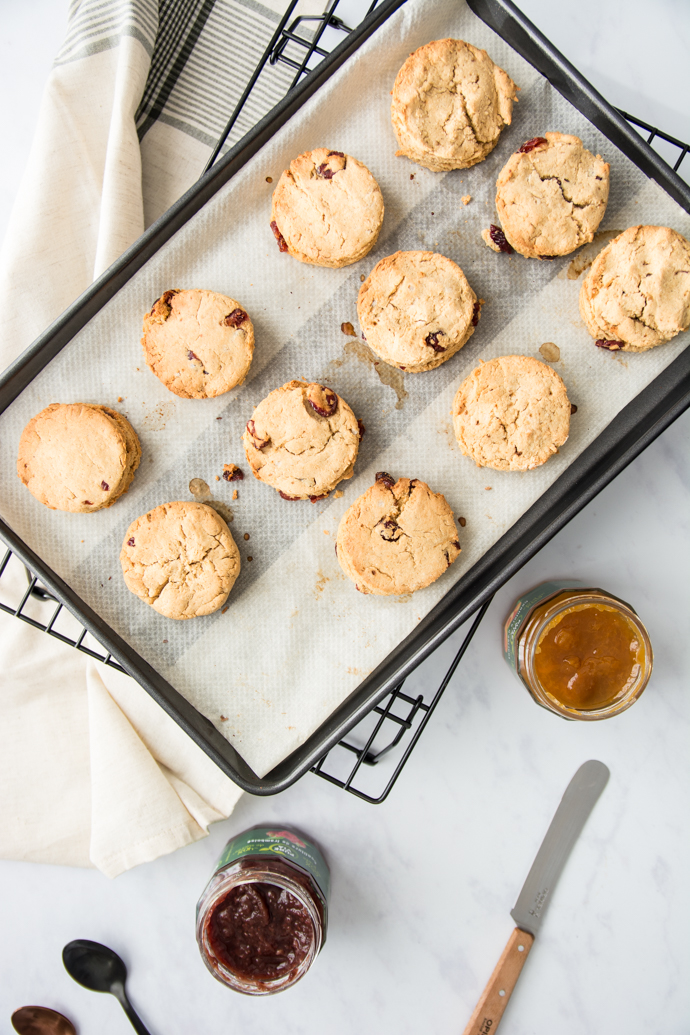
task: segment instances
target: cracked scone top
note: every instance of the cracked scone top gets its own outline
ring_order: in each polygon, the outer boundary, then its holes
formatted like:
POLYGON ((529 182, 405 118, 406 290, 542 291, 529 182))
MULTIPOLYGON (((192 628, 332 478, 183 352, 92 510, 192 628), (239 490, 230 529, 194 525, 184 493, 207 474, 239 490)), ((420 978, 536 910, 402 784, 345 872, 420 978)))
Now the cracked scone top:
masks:
POLYGON ((496 206, 504 233, 510 245, 523 256, 536 258, 566 255, 582 245, 591 242, 605 212, 609 190, 609 165, 586 149, 577 136, 547 132, 544 137, 533 138, 512 155, 498 176, 497 183, 496 206))
POLYGON ((461 40, 444 39, 428 43, 409 56, 398 73, 392 92, 391 119, 400 148, 398 153, 433 171, 444 171, 471 167, 486 158, 496 145, 503 128, 511 123, 513 102, 517 100, 517 87, 506 73, 494 63, 485 51, 461 40))
POLYGON ((105 406, 75 403, 71 404, 52 404, 35 416, 25 427, 20 440, 17 463, 18 476, 34 497, 50 509, 85 513, 109 507, 129 488, 141 458, 141 447, 135 431, 123 415, 105 406))
POLYGON ((442 494, 433 492, 425 483, 417 479, 400 478, 396 481, 384 472, 380 472, 375 483, 349 507, 341 519, 337 534, 336 551, 342 570, 353 581, 360 592, 381 595, 393 595, 410 593, 428 586, 447 570, 461 552, 452 511, 442 494))
POLYGON ((580 311, 589 332, 600 346, 617 351, 642 352, 670 340, 690 326, 690 242, 671 228, 654 226, 633 226, 614 239, 599 253, 583 283, 580 294, 580 311))
POLYGON ((381 260, 360 288, 357 305, 360 324, 368 345, 384 360, 408 372, 426 371, 437 367, 456 353, 468 340, 479 317, 479 303, 462 270, 451 260, 440 254, 422 251, 396 252, 381 260))
POLYGON ((281 175, 272 197, 271 226, 281 249, 303 262, 326 267, 337 268, 353 263, 364 257, 376 243, 384 215, 383 199, 378 184, 366 166, 351 156, 323 147, 299 155, 281 175))
POLYGON ((147 364, 153 372, 170 391, 183 398, 209 398, 223 394, 244 381, 252 360, 254 344, 253 324, 240 302, 216 292, 205 290, 175 290, 165 291, 144 318, 142 344, 147 364))
POLYGON ((255 409, 242 437, 248 462, 255 477, 276 489, 286 499, 305 499, 326 496, 341 480, 351 478, 359 447, 360 435, 357 419, 348 404, 327 386, 294 380, 271 392, 255 409))
POLYGON ((531 357, 519 356, 504 356, 481 364, 461 385, 455 397, 452 410, 455 434, 462 452, 473 459, 478 466, 500 470, 523 471, 542 465, 568 438, 571 408, 565 385, 559 375, 548 365, 531 357))
POLYGON ((227 525, 212 507, 199 503, 182 501, 163 504, 136 519, 125 533, 120 559, 127 588, 164 617, 180 620, 211 614, 224 604, 240 571, 240 554, 227 525))

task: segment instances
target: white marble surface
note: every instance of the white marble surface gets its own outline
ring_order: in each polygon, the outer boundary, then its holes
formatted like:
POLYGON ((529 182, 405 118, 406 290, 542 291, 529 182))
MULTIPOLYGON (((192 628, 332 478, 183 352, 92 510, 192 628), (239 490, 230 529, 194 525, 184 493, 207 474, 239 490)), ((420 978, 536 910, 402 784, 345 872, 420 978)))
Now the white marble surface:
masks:
MULTIPOLYGON (((114 999, 87 993, 68 978, 59 959, 62 946, 75 936, 102 940, 122 953, 130 969, 130 993, 154 1035, 275 1030, 310 1035, 439 1033, 461 1032, 513 926, 508 914, 567 781, 582 761, 595 756, 611 767, 611 779, 567 865, 500 1030, 508 1035, 686 1034, 690 1019, 688 837, 690 792, 688 668, 690 414, 674 424, 501 591, 390 798, 379 808, 365 804, 310 775, 277 799, 244 798, 231 819, 215 827, 207 840, 109 882, 96 872, 0 862, 0 1031, 9 1031, 9 1013, 21 1004, 42 1003, 64 1011, 81 1031, 113 1035, 130 1029, 114 999), (219 986, 204 970, 194 942, 194 905, 227 836, 263 819, 301 826, 322 841, 332 863, 333 883, 328 944, 308 977, 291 991, 267 1000, 244 999, 219 986), (566 723, 536 707, 502 662, 500 624, 514 597, 524 588, 557 575, 572 575, 605 587, 633 603, 648 626, 657 657, 652 682, 638 705, 617 719, 599 724, 566 723)), ((690 7, 674 0, 582 0, 577 6, 524 0, 521 7, 613 102, 686 139, 690 138, 686 75, 690 38, 690 7)), ((6 102, 6 140, 0 178, 0 230, 4 225, 28 149, 43 81, 65 22, 63 2, 37 0, 22 6, 2 0, 0 78, 6 102)), ((450 641, 414 675, 412 683, 436 684, 452 653, 450 641)))

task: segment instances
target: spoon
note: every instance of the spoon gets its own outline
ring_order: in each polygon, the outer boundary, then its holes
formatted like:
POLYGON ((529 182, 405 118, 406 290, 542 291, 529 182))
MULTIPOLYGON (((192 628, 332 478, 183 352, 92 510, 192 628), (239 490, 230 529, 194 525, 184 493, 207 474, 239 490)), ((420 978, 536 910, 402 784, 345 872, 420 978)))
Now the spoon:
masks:
POLYGON ((125 990, 125 983, 127 975, 125 964, 113 950, 99 943, 83 939, 70 941, 63 949, 63 963, 70 976, 84 987, 97 992, 108 992, 117 998, 138 1035, 150 1035, 130 1003, 125 990))
POLYGON ((25 1006, 14 1011, 11 1018, 12 1024, 16 1032, 20 1035, 76 1035, 76 1030, 72 1022, 56 1011, 49 1008, 37 1006, 25 1006))

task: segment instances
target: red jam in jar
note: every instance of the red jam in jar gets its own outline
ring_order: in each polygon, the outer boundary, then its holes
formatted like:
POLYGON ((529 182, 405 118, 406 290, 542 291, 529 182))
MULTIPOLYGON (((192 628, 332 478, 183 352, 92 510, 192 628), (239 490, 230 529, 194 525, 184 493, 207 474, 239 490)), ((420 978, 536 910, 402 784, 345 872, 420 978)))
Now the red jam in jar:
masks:
POLYGON ((235 990, 254 995, 270 994, 291 986, 306 973, 325 941, 329 884, 328 867, 318 847, 292 830, 256 827, 229 841, 197 906, 197 939, 205 964, 217 979, 235 990))

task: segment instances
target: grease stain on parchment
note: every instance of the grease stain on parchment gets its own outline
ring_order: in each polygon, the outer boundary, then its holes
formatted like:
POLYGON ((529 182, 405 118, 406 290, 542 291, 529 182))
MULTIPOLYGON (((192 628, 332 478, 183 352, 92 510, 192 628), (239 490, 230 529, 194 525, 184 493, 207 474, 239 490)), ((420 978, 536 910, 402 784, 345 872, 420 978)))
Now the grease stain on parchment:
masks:
POLYGON ((391 388, 395 391, 397 398, 395 409, 401 409, 408 394, 404 387, 404 376, 402 371, 380 360, 372 350, 364 342, 354 339, 346 342, 343 347, 344 358, 331 361, 331 365, 335 367, 341 366, 345 359, 352 357, 372 367, 382 384, 391 388))
POLYGON ((234 514, 231 508, 222 501, 215 499, 207 482, 203 479, 197 477, 191 479, 189 483, 189 492, 194 497, 197 502, 203 503, 211 507, 229 524, 234 520, 234 514))
POLYGON ((440 421, 437 429, 437 433, 445 438, 448 446, 455 453, 457 446, 457 441, 452 424, 448 421, 440 421))
POLYGON ((195 498, 199 502, 206 502, 213 498, 210 488, 206 481, 200 478, 191 478, 189 485, 189 491, 195 498))
POLYGON ((545 342, 537 349, 545 361, 550 362, 559 362, 561 357, 560 348, 555 343, 549 342, 545 342))
POLYGON ((607 244, 614 238, 620 235, 623 232, 619 230, 606 230, 595 233, 593 241, 589 244, 584 246, 572 260, 567 269, 567 278, 570 280, 578 279, 582 273, 590 267, 601 250, 607 244))

